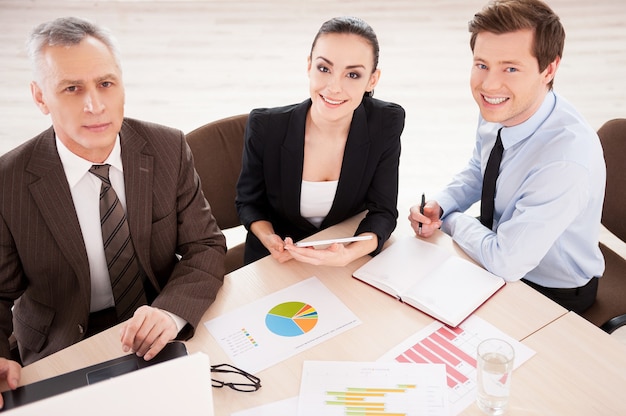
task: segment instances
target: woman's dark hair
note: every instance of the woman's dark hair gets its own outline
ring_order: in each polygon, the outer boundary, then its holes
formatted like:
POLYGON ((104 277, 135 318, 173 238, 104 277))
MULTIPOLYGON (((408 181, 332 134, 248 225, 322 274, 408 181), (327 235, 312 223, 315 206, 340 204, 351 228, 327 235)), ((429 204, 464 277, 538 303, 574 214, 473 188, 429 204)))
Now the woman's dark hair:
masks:
POLYGON ((311 56, 318 39, 322 36, 328 34, 354 34, 359 36, 366 40, 372 47, 374 59, 372 72, 377 69, 379 57, 379 45, 377 37, 373 29, 363 20, 359 18, 350 16, 344 16, 342 17, 336 17, 323 23, 313 41, 311 48, 311 56))

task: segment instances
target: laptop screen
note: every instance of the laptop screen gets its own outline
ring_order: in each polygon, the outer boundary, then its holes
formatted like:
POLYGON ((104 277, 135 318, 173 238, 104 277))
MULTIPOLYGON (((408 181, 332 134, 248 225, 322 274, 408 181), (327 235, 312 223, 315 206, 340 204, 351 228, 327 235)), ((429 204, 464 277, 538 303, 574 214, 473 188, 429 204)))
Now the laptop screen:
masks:
POLYGON ((87 367, 37 382, 19 387, 15 390, 3 391, 4 406, 3 410, 14 408, 29 403, 46 398, 130 372, 175 358, 187 355, 186 345, 181 342, 170 342, 152 360, 146 361, 142 358, 132 354, 87 367))

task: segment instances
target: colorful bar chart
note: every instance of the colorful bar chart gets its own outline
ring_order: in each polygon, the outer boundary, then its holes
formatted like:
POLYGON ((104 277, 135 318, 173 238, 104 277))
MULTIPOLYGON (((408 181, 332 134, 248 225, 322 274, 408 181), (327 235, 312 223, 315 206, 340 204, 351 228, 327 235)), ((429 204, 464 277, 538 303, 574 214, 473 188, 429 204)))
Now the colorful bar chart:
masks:
POLYGON ((394 388, 385 388, 349 387, 343 391, 331 391, 325 392, 328 398, 325 405, 342 407, 345 415, 354 416, 371 416, 375 415, 394 416, 407 416, 406 413, 389 412, 387 404, 389 400, 393 400, 398 398, 391 396, 405 394, 410 389, 415 389, 417 385, 398 385, 394 388))
POLYGON ((298 416, 449 416, 449 402, 447 398, 447 388, 445 382, 445 369, 443 365, 406 364, 395 362, 386 362, 304 361, 298 408, 298 416))

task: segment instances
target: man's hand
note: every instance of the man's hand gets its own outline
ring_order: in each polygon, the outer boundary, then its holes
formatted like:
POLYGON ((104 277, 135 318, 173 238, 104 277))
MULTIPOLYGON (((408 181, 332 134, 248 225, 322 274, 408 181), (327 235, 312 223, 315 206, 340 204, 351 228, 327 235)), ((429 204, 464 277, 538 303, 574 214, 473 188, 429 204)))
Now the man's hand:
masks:
MULTIPOLYGON (((10 389, 12 390, 17 389, 21 375, 21 365, 15 361, 4 358, 0 358, 0 379, 5 379, 10 389)), ((3 397, 0 394, 0 409, 4 406, 3 397)))
POLYGON ((146 361, 151 359, 163 349, 168 342, 174 339, 178 335, 178 330, 173 318, 160 309, 148 306, 142 306, 133 314, 135 315, 123 324, 121 331, 121 337, 122 347, 125 352, 131 351, 136 353, 139 357, 143 357, 146 361))
POLYGON ((427 201, 423 207, 420 205, 415 205, 410 208, 408 218, 413 229, 416 235, 427 238, 433 235, 435 231, 441 227, 442 223, 440 216, 441 209, 439 205, 436 201, 427 201))

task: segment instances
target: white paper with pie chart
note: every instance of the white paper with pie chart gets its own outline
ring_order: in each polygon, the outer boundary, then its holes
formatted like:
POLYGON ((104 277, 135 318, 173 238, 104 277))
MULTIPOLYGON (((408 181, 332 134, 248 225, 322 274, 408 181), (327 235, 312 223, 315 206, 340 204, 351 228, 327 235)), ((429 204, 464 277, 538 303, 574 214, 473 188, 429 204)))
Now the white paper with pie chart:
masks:
POLYGON ((205 326, 232 360, 235 365, 249 372, 257 372, 325 341, 360 324, 359 318, 316 277, 312 277, 249 303, 241 307, 206 322, 205 326))
POLYGON ((303 302, 293 301, 279 304, 272 308, 266 315, 266 325, 271 332, 278 335, 288 337, 298 336, 307 333, 314 328, 318 321, 318 314, 315 308, 310 305, 303 302))

